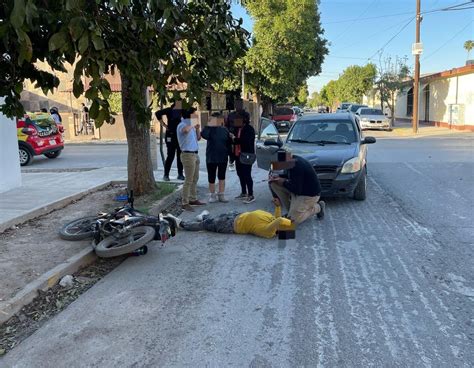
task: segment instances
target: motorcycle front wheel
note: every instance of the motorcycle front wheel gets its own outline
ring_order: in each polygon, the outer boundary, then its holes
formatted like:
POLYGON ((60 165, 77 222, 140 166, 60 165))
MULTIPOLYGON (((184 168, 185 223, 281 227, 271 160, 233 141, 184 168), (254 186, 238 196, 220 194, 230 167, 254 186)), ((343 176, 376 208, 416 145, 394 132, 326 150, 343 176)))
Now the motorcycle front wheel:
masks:
POLYGON ((128 254, 145 245, 153 239, 155 235, 155 229, 148 226, 142 226, 131 229, 129 235, 119 238, 114 236, 110 236, 104 239, 95 245, 94 249, 98 257, 108 258, 128 254))

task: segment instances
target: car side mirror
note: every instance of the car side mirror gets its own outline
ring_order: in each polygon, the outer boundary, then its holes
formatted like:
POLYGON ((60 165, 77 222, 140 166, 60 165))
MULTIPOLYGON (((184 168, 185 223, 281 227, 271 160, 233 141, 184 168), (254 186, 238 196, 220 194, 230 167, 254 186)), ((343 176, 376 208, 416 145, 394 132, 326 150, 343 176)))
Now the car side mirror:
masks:
POLYGON ((283 145, 281 141, 278 141, 274 139, 268 139, 264 141, 264 146, 274 146, 279 148, 283 145))
POLYGON ((388 113, 384 113, 385 116, 388 116, 388 113))
POLYGON ((354 113, 358 116, 360 115, 358 112, 354 113))
POLYGON ((361 144, 371 144, 376 143, 376 139, 377 138, 373 137, 368 136, 370 137, 365 137, 361 142, 361 144))

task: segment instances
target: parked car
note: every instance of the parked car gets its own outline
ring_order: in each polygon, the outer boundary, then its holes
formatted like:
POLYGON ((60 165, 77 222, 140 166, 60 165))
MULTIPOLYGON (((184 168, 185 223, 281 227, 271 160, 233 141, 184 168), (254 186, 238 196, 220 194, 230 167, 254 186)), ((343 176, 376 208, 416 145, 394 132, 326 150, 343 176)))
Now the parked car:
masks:
POLYGON ((281 147, 310 161, 316 171, 322 187, 322 196, 348 196, 358 200, 365 200, 367 193, 367 145, 377 142, 374 137, 364 137, 354 115, 349 113, 334 113, 332 114, 307 115, 296 122, 292 127, 284 143, 281 139, 276 129, 271 125, 261 126, 256 144, 257 163, 260 168, 270 170, 271 162, 276 160, 277 152, 281 147))
POLYGON ((347 111, 347 110, 352 103, 348 102, 343 102, 343 104, 342 102, 338 108, 337 106, 337 112, 343 112, 347 111))
POLYGON ((365 108, 359 108, 356 113, 356 115, 359 120, 360 125, 362 129, 378 129, 391 130, 391 123, 389 118, 385 115, 381 109, 365 108))
POLYGON ((359 108, 365 107, 368 108, 368 106, 363 104, 352 104, 347 108, 347 112, 352 113, 350 114, 355 114, 359 108))
POLYGON ((294 112, 297 116, 302 116, 304 113, 303 109, 297 106, 293 106, 292 108, 294 112))
POLYGON ((272 116, 270 117, 275 121, 275 125, 280 132, 288 132, 292 124, 297 121, 298 117, 294 110, 290 107, 284 107, 280 106, 275 108, 272 116))
POLYGON ((25 115, 24 118, 17 120, 17 133, 19 149, 20 165, 23 166, 30 164, 34 156, 40 155, 44 155, 48 158, 53 159, 58 157, 64 147, 64 142, 62 134, 64 130, 62 126, 55 123, 48 113, 43 114, 33 114, 25 115))

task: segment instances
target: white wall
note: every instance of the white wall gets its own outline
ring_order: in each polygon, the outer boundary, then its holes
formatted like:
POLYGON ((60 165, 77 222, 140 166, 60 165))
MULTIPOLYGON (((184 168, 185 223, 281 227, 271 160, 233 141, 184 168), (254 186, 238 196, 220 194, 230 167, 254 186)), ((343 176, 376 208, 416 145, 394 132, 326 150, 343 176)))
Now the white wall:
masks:
MULTIPOLYGON (((0 113, 0 193, 21 186, 21 175, 18 150, 18 144, 16 124, 14 120, 8 118, 0 113)), ((0 105, 3 104, 4 99, 0 97, 0 105)))

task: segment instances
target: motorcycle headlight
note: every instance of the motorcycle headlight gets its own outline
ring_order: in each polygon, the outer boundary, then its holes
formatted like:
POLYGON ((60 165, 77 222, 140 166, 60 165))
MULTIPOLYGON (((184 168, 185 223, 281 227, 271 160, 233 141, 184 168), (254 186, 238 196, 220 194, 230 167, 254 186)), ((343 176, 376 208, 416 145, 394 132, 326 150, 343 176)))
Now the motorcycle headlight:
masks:
POLYGON ((345 162, 341 171, 341 173, 355 173, 361 170, 361 160, 359 157, 355 157, 345 162))

